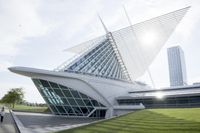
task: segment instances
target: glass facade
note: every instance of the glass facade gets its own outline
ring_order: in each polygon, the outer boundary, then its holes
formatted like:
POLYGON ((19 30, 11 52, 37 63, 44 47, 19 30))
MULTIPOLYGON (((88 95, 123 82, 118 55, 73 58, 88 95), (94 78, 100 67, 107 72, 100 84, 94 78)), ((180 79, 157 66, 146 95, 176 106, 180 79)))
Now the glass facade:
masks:
POLYGON ((39 91, 48 105, 52 112, 57 115, 75 116, 82 117, 92 117, 105 118, 106 108, 104 105, 90 97, 71 88, 52 82, 40 79, 32 79, 34 83, 37 87, 39 91))
POLYGON ((180 46, 176 46, 174 47, 168 48, 168 58, 169 70, 170 82, 170 86, 182 86, 187 84, 186 67, 184 56, 184 53, 180 46))
POLYGON ((94 48, 89 50, 85 53, 77 60, 73 63, 66 67, 64 71, 74 72, 78 72, 83 73, 90 74, 107 78, 118 79, 122 80, 126 80, 130 81, 130 78, 126 69, 121 59, 117 48, 114 41, 111 33, 108 33, 104 39, 100 42, 94 48))
POLYGON ((199 107, 200 105, 200 97, 199 95, 195 96, 195 95, 193 96, 178 96, 170 97, 166 97, 162 99, 155 98, 145 98, 129 99, 121 99, 117 100, 120 106, 121 105, 139 105, 141 102, 145 107, 146 108, 166 108, 173 107, 171 108, 184 107, 199 107))

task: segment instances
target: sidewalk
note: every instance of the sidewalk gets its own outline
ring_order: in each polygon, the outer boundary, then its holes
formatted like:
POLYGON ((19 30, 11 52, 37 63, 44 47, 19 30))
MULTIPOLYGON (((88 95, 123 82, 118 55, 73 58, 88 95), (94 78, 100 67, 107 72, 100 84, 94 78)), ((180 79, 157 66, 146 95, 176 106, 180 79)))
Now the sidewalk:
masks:
POLYGON ((95 121, 99 119, 91 118, 69 118, 62 116, 58 116, 50 114, 37 113, 23 112, 13 112, 17 119, 17 123, 19 127, 19 124, 21 129, 20 129, 22 133, 46 133, 58 131, 75 127, 90 123, 95 121))
MULTIPOLYGON (((6 113, 4 117, 4 119, 3 123, 0 123, 0 133, 18 133, 15 127, 14 122, 10 113, 8 109, 5 110, 6 113)), ((0 106, 0 110, 1 112, 1 108, 0 106)))

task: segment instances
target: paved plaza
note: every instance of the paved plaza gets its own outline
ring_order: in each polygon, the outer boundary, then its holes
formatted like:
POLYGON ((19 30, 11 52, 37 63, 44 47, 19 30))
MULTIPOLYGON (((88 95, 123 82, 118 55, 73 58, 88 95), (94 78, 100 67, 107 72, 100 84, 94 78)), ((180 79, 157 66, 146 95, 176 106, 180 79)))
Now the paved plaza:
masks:
POLYGON ((57 131, 74 127, 86 124, 97 120, 99 119, 87 118, 68 118, 61 116, 57 116, 50 114, 33 113, 21 112, 14 112, 15 115, 20 122, 21 122, 20 125, 24 127, 22 128, 28 132, 33 133, 44 133, 57 131))

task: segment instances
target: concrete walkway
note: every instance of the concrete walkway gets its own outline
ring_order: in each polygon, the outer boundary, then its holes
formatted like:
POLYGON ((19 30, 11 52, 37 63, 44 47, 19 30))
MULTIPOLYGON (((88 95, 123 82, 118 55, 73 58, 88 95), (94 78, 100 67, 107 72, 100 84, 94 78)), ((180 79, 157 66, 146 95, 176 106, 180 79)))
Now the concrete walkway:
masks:
POLYGON ((99 120, 100 119, 88 118, 67 118, 63 116, 57 116, 50 114, 33 113, 21 112, 13 112, 18 120, 18 125, 20 125, 20 128, 23 130, 22 133, 42 133, 53 132, 70 128, 75 127, 89 123, 99 120))
MULTIPOLYGON (((14 122, 10 113, 8 109, 5 110, 6 113, 4 117, 4 119, 3 123, 0 123, 0 133, 18 133, 15 126, 14 122)), ((1 111, 1 106, 0 109, 1 111)))

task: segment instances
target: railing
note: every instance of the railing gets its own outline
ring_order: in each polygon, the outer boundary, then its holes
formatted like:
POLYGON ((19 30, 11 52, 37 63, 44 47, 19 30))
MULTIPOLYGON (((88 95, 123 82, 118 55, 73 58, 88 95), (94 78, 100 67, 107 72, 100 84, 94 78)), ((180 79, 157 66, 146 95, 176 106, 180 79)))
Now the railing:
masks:
POLYGON ((9 109, 9 112, 11 116, 13 121, 14 121, 14 126, 16 127, 17 133, 21 133, 21 132, 15 118, 16 117, 13 113, 11 109, 9 109))

